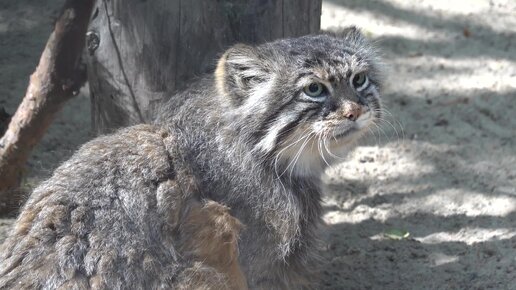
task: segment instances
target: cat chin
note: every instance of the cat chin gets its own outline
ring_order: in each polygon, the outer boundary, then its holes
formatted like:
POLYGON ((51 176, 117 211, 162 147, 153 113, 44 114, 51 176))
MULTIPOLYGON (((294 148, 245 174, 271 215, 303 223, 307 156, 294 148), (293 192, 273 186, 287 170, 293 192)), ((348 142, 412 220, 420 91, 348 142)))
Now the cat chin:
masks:
POLYGON ((346 156, 355 145, 356 141, 360 138, 360 131, 356 131, 348 136, 336 139, 332 138, 320 143, 314 141, 306 144, 300 153, 301 148, 296 146, 282 152, 277 161, 276 166, 278 166, 277 170, 279 175, 291 176, 314 177, 320 176, 327 168, 344 160, 346 156))
POLYGON ((363 119, 361 124, 352 129, 348 129, 345 133, 340 136, 333 136, 318 144, 318 141, 312 140, 304 144, 301 142, 295 146, 287 148, 281 152, 276 164, 279 175, 309 177, 319 177, 327 168, 344 161, 351 150, 356 147, 357 142, 367 130, 372 123, 372 118, 369 116, 363 119))
MULTIPOLYGON (((347 146, 343 146, 337 151, 332 150, 329 154, 324 148, 321 152, 314 150, 306 150, 303 154, 299 155, 295 163, 291 165, 285 174, 288 174, 293 176, 308 177, 320 177, 328 167, 330 167, 344 160, 348 152, 351 145, 347 146)), ((288 165, 290 161, 285 163, 288 165)))

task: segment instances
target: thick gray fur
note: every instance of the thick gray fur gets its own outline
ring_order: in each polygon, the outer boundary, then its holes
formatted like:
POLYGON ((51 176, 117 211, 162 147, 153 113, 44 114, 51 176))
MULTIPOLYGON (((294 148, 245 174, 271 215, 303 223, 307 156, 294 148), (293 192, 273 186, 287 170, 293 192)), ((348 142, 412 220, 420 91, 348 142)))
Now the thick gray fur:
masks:
POLYGON ((354 121, 337 115, 348 102, 358 103, 371 110, 373 123, 380 115, 379 93, 381 77, 375 52, 355 28, 337 32, 276 41, 255 47, 239 45, 229 49, 220 60, 215 76, 208 76, 194 83, 186 90, 171 97, 156 115, 155 124, 134 126, 89 142, 34 191, 25 205, 0 255, 0 289, 38 288, 47 289, 161 289, 188 288, 186 273, 196 266, 216 281, 221 279, 209 268, 184 258, 177 244, 181 220, 187 200, 211 199, 231 208, 231 214, 245 225, 239 240, 239 261, 251 289, 306 289, 317 287, 317 239, 321 213, 320 175, 326 166, 336 160, 327 146, 340 153, 347 151, 363 130, 357 128, 354 121), (300 82, 313 77, 314 70, 323 71, 334 89, 322 99, 311 99, 304 95, 300 82), (302 139, 316 122, 325 125, 330 116, 334 125, 347 132, 338 137, 325 135, 328 131, 302 139), (368 87, 360 92, 352 90, 350 81, 357 69, 366 73, 369 81, 368 87), (297 149, 291 154, 285 150, 290 144, 297 149), (316 147, 316 157, 306 144, 316 147), (294 145, 296 141, 302 140, 303 146, 294 145))

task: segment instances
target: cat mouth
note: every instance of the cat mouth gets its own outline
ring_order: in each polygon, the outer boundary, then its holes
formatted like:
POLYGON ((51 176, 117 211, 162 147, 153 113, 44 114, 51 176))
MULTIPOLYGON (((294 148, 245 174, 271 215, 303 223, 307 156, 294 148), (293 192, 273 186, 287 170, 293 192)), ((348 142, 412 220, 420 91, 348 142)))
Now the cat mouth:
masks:
POLYGON ((357 133, 359 133, 370 126, 370 125, 373 121, 371 117, 371 115, 368 111, 368 113, 363 116, 365 117, 361 117, 350 125, 348 124, 344 124, 335 128, 334 129, 333 135, 332 137, 336 139, 340 139, 348 137, 357 133))

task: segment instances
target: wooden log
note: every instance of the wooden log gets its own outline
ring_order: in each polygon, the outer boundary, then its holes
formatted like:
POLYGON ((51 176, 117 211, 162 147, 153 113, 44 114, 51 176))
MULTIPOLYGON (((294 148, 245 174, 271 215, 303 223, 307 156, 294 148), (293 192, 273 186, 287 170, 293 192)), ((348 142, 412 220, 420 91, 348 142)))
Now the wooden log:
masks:
POLYGON ((300 36, 318 31, 320 26, 321 0, 156 0, 152 1, 134 0, 97 0, 93 18, 90 25, 88 35, 88 55, 87 60, 92 106, 92 121, 94 129, 97 133, 106 133, 120 127, 136 124, 150 120, 153 106, 158 100, 185 86, 191 78, 209 71, 214 68, 217 56, 225 49, 236 42, 259 43, 279 38, 300 36))
POLYGON ((66 101, 72 97, 84 83, 86 79, 84 68, 80 69, 80 60, 84 45, 86 32, 94 1, 90 0, 67 0, 56 22, 54 30, 51 34, 35 71, 31 76, 26 94, 10 122, 6 132, 0 140, 0 214, 16 208, 21 198, 15 195, 20 184, 23 170, 32 149, 40 140, 56 115, 66 101))

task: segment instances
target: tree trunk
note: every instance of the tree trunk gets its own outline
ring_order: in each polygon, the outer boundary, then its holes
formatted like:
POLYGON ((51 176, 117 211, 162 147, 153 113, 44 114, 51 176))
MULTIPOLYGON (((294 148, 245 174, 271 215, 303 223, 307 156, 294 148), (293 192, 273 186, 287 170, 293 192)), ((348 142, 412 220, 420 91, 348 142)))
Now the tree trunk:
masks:
POLYGON ((214 69, 217 56, 227 47, 237 42, 252 43, 259 43, 279 38, 300 36, 318 31, 320 26, 321 0, 158 0, 151 1, 137 0, 97 0, 87 38, 88 54, 87 60, 92 106, 92 121, 94 129, 97 133, 107 133, 117 128, 147 121, 151 118, 152 106, 164 96, 184 87, 191 78, 214 69))
POLYGON ((80 58, 84 47, 86 31, 93 5, 94 0, 67 0, 57 21, 54 30, 51 34, 35 71, 31 76, 29 85, 26 94, 16 112, 12 118, 6 131, 0 141, 0 215, 18 207, 21 200, 18 190, 26 162, 32 149, 42 137, 57 113, 66 101, 72 97, 84 83, 86 79, 84 69, 80 69, 80 58))

